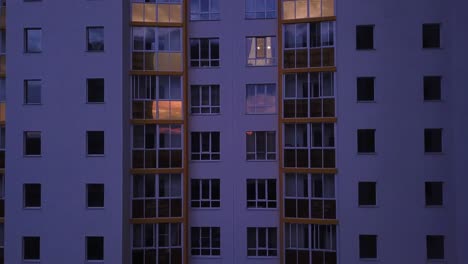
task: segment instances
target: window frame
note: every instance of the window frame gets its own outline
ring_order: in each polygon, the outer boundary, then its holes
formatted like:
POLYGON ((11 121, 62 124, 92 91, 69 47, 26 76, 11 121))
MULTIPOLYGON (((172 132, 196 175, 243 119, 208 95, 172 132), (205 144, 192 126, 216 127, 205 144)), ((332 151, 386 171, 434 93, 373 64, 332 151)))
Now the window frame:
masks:
POLYGON ((355 47, 356 51, 367 51, 376 50, 375 35, 375 25, 373 24, 367 24, 363 25, 356 25, 355 30, 355 42, 356 40, 355 47), (363 43, 365 42, 365 38, 370 38, 371 43, 363 43), (368 32, 369 33, 373 34, 371 36, 367 36, 368 32), (370 33, 366 30, 368 30, 371 29, 370 33))
POLYGON ((278 15, 277 13, 278 9, 276 0, 263 0, 264 2, 264 8, 261 8, 257 7, 257 5, 258 1, 254 0, 245 0, 245 19, 247 20, 262 19, 276 19, 278 15), (253 10, 249 10, 249 2, 253 2, 253 10), (269 7, 268 2, 269 2, 273 3, 274 9, 269 9, 269 7), (258 15, 263 14, 260 16, 258 15))
POLYGON ((426 259, 429 261, 442 261, 446 259, 446 249, 445 251, 446 245, 445 240, 446 240, 444 235, 426 235, 426 259), (432 241, 433 243, 442 242, 441 246, 442 246, 441 252, 442 256, 434 256, 430 254, 434 251, 429 250, 429 245, 431 241, 430 240, 432 239, 437 239, 437 240, 441 239, 441 241, 432 241))
POLYGON ((86 51, 89 52, 105 52, 105 37, 104 26, 86 26, 86 51), (90 36, 92 32, 91 31, 94 30, 102 30, 102 43, 100 43, 98 42, 99 47, 94 47, 93 49, 93 45, 90 41, 90 36))
POLYGON ((23 94, 24 92, 23 100, 23 104, 26 105, 42 105, 42 80, 40 79, 25 79, 24 82, 24 87, 23 94), (39 84, 39 102, 28 102, 28 96, 29 92, 28 92, 31 87, 29 86, 29 82, 38 82, 39 84))
POLYGON ((267 179, 259 178, 247 178, 246 181, 246 210, 274 210, 278 208, 278 199, 277 188, 278 188, 276 179, 272 179, 266 178, 267 179), (255 193, 252 195, 250 192, 249 184, 254 187, 255 193), (264 198, 258 197, 261 189, 264 194, 264 198), (274 189, 271 192, 271 186, 274 189), (253 199, 248 199, 253 196, 253 199), (273 195, 275 197, 270 197, 273 195))
POLYGON ((221 256, 221 228, 214 226, 192 226, 190 230, 191 235, 190 254, 193 257, 220 256, 221 256), (209 247, 203 246, 203 242, 202 242, 204 238, 209 240, 209 247), (206 231, 208 228, 208 237, 204 237, 202 234, 204 229, 206 231), (195 246, 194 243, 197 239, 198 237, 198 245, 200 246, 195 246), (197 250, 201 253, 198 254, 194 254, 197 250), (204 249, 207 254, 204 254, 204 249))
POLYGON ((444 150, 443 145, 443 128, 425 128, 424 131, 424 154, 428 155, 433 154, 442 154, 444 150), (434 133, 440 133, 438 134, 432 134, 434 133), (439 136, 439 138, 433 138, 436 137, 439 136), (431 146, 435 144, 437 145, 435 146, 431 146))
MULTIPOLYGON (((359 259, 364 260, 377 260, 378 258, 378 236, 374 234, 359 234, 359 259), (376 256, 372 255, 371 257, 371 253, 374 253, 374 252, 368 253, 370 252, 363 252, 366 251, 366 250, 362 244, 366 243, 370 243, 370 242, 374 243, 375 241, 375 245, 371 245, 371 246, 375 247, 375 255, 376 256), (374 241, 369 241, 372 239, 374 241), (366 240, 368 241, 363 241, 366 240)), ((372 252, 374 249, 373 247, 371 250, 372 252)))
POLYGON ((272 67, 277 65, 277 59, 276 36, 250 36, 246 38, 246 56, 247 60, 246 67, 272 67), (252 45, 254 48, 254 56, 250 57, 252 50, 252 45), (271 57, 268 57, 268 50, 271 50, 271 57), (259 50, 263 50, 264 54, 259 54, 259 50), (268 42, 270 42, 270 47, 268 46, 268 42), (263 46, 263 49, 258 47, 263 46))
POLYGON ((190 147, 191 161, 201 162, 214 161, 221 161, 221 135, 220 131, 192 131, 191 134, 190 147), (208 151, 203 150, 204 141, 203 136, 204 134, 208 134, 208 151), (199 146, 198 146, 200 150, 198 152, 194 152, 193 147, 194 149, 194 140, 197 140, 198 136, 199 146), (215 147, 217 142, 217 146, 218 144, 219 151, 213 151, 214 145, 215 147), (207 159, 203 159, 203 155, 208 155, 207 159), (217 139, 212 137, 215 135, 219 141, 215 142, 217 139), (199 155, 199 158, 194 158, 194 155, 199 155))
POLYGON ((221 186, 220 179, 216 178, 191 178, 190 185, 191 183, 190 202, 190 207, 193 209, 221 209, 221 186), (198 184, 198 199, 196 199, 194 191, 194 184, 198 184), (204 193, 203 183, 208 184, 208 193, 204 193), (215 197, 213 189, 218 188, 218 198, 215 197), (198 202, 198 206, 196 205, 198 202))
POLYGON ((189 21, 216 21, 221 20, 220 13, 220 1, 216 0, 192 0, 189 7, 190 9, 189 17, 189 21), (206 12, 201 11, 202 7, 203 6, 202 1, 207 1, 208 3, 208 11, 206 12), (198 1, 198 8, 196 8, 200 11, 196 12, 192 11, 194 9, 196 1, 198 1), (213 7, 213 2, 217 2, 217 6, 218 10, 212 11, 213 7), (201 18, 203 14, 208 16, 208 18, 201 18), (198 18, 194 17, 198 15, 198 18))
POLYGON ((191 68, 219 68, 221 64, 220 53, 221 55, 220 48, 220 39, 216 37, 211 38, 189 38, 190 48, 190 55, 189 60, 191 68), (202 58, 202 41, 208 41, 208 58, 202 58), (197 59, 192 56, 196 55, 192 53, 192 42, 195 43, 196 41, 198 46, 197 59), (216 41, 218 46, 218 53, 216 59, 216 54, 211 54, 214 53, 213 49, 216 45, 216 41), (208 63, 208 65, 203 65, 203 62, 208 63))
POLYGON ((247 227, 246 231, 247 235, 247 258, 269 258, 278 256, 278 236, 277 227, 247 227), (254 233, 255 237, 255 241, 252 243, 255 244, 255 247, 250 247, 249 244, 251 244, 250 240, 252 232, 254 233), (260 242, 260 239, 264 240, 265 246, 262 246, 260 242), (261 255, 263 251, 265 251, 265 255, 261 255), (264 235, 263 239, 260 236, 264 235), (272 233, 274 233, 273 238, 272 237, 272 233))
POLYGON ((378 202, 377 189, 377 182, 375 181, 359 181, 358 184, 358 206, 361 207, 377 207, 378 202), (366 203, 369 196, 373 196, 373 201, 366 203), (370 187, 372 188, 370 189, 371 193, 364 193, 370 187), (363 193, 361 193, 362 190, 363 193))
POLYGON ((277 88, 275 83, 260 83, 256 84, 246 84, 245 114, 250 115, 270 115, 277 114, 277 88), (274 100, 273 104, 268 104, 266 99, 272 95, 269 95, 269 90, 272 90, 274 100), (264 105, 257 103, 256 97, 264 97, 263 101, 264 105), (273 111, 258 111, 257 108, 264 109, 273 108, 273 111), (253 95, 249 95, 249 90, 253 91, 253 95), (250 101, 253 101, 253 103, 250 107, 250 101), (251 107, 254 111, 248 111, 251 107), (253 99, 248 99, 253 97, 253 99))
POLYGON ((277 151, 276 129, 271 131, 246 131, 246 161, 277 161, 277 151), (263 149, 264 149, 263 153, 258 149, 263 149), (253 146, 248 142, 252 143, 253 138, 253 146), (264 156, 264 158, 261 158, 262 153, 264 156), (261 139, 261 137, 263 137, 263 143, 261 139), (273 138, 273 142, 271 142, 272 136, 273 138), (273 149, 268 148, 273 146, 273 149))
POLYGON ((104 262, 105 258, 105 240, 104 236, 88 236, 88 234, 85 238, 85 261, 88 262, 104 262), (91 239, 97 239, 101 241, 93 241, 96 242, 102 243, 102 252, 99 253, 99 255, 102 255, 102 258, 90 258, 90 246, 89 244, 91 239))
POLYGON ((357 94, 356 95, 356 99, 358 103, 371 103, 375 102, 375 80, 376 78, 372 76, 358 76, 356 79, 356 90, 357 94), (368 89, 371 89, 371 93, 372 99, 364 98, 369 93, 368 89), (372 82, 370 85, 370 81, 372 82))
POLYGON ((423 23, 422 26, 422 48, 423 50, 430 49, 442 49, 442 42, 441 27, 441 23, 423 23), (434 43, 426 43, 426 40, 430 42, 431 38, 435 36, 436 35, 432 36, 432 34, 436 34, 437 33, 436 44, 437 45, 431 45, 434 43), (429 32, 427 31, 434 30, 433 26, 436 26, 437 32, 433 32, 429 32), (429 34, 429 36, 427 35, 425 34, 429 34))
POLYGON ((442 101, 442 83, 443 81, 442 76, 438 75, 427 75, 423 77, 423 101, 426 102, 438 102, 442 101), (431 95, 431 91, 435 88, 439 91, 437 91, 438 95, 438 98, 432 99, 434 98, 429 98, 431 95), (438 86, 434 88, 434 85, 438 86), (434 84, 433 82, 437 82, 434 84))
POLYGON ((36 27, 26 27, 28 28, 24 28, 24 53, 32 54, 37 53, 42 53, 43 50, 42 45, 42 28, 36 27), (40 45, 37 50, 33 49, 32 49, 28 46, 30 45, 29 41, 30 39, 29 32, 31 31, 39 31, 40 35, 39 39, 39 43, 40 45))
MULTIPOLYGON (((182 263, 182 250, 184 226, 180 223, 152 223, 148 224, 133 224, 131 230, 131 248, 133 256, 138 255, 139 258, 144 259, 144 255, 156 258, 156 252, 161 253, 165 253, 166 256, 170 254, 169 262, 164 262, 165 264, 182 263), (179 259, 173 259, 179 256, 179 259)), ((156 262, 161 264, 162 262, 156 262)))
POLYGON ((376 129, 364 128, 360 129, 357 129, 357 154, 360 155, 372 155, 376 154, 376 129), (372 142, 362 142, 361 144, 361 140, 369 140, 372 142), (367 138, 367 136, 371 136, 371 139, 367 138), (362 146, 360 145, 365 144, 362 146))
POLYGON ((209 85, 190 85, 190 107, 191 115, 221 115, 221 103, 220 84, 211 84, 209 85), (203 104, 204 92, 204 88, 206 88, 205 92, 208 91, 208 104, 203 104), (219 105, 213 104, 213 96, 217 96, 218 96, 217 100, 219 105), (194 105, 194 98, 198 103, 198 105, 194 105), (202 112, 206 108, 209 112, 202 112), (198 94, 198 99, 193 97, 198 94), (194 92, 194 90, 198 90, 198 93, 194 92), (213 90, 217 90, 217 92, 213 92, 213 90), (198 112, 193 110, 198 109, 198 112))
POLYGON ((444 182, 442 181, 426 181, 425 184, 425 206, 428 207, 443 207, 444 205, 444 182), (440 200, 436 199, 439 198, 437 193, 440 192, 440 200), (432 194, 434 191, 436 194, 432 194))
POLYGON ((23 236, 22 239, 22 261, 25 262, 40 262, 41 256, 41 249, 40 236, 23 236), (39 241, 32 241, 30 242, 38 243, 38 258, 26 258, 25 253, 26 255, 26 239, 31 239, 35 240, 37 239, 39 241))

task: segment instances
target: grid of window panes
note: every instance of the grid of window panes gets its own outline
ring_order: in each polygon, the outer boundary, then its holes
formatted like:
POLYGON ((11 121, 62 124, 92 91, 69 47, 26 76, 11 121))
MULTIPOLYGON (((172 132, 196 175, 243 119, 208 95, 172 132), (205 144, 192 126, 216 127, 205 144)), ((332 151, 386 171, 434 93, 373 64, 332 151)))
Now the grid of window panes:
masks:
POLYGON ((283 25, 283 34, 284 60, 283 64, 284 68, 296 68, 319 67, 335 66, 335 53, 334 32, 335 22, 331 21, 329 22, 301 23, 299 24, 289 24, 283 25))
POLYGON ((168 217, 182 217, 182 201, 183 197, 182 192, 182 178, 181 174, 137 174, 139 175, 133 175, 132 216, 134 218, 145 218, 168 217))
POLYGON ((214 20, 219 20, 220 18, 219 3, 221 0, 190 0, 190 19, 191 21, 214 20))
POLYGON ((146 22, 177 23, 182 23, 183 19, 182 10, 182 0, 132 0, 132 5, 131 22, 146 22))
POLYGON ((220 227, 191 227, 191 256, 219 256, 221 253, 220 247, 221 241, 220 227))
POLYGON ((276 0, 246 0, 246 18, 249 19, 269 19, 276 18, 277 9, 276 6, 276 0))
POLYGON ((335 126, 333 123, 295 123, 291 124, 283 124, 284 130, 283 149, 284 153, 283 157, 284 161, 284 167, 311 168, 335 168, 335 130, 334 132, 335 126))
POLYGON ((219 40, 219 38, 191 38, 190 41, 190 67, 219 67, 220 65, 219 40))
POLYGON ((276 179, 247 179, 247 198, 246 196, 247 204, 247 208, 252 209, 277 208, 277 202, 276 179))
POLYGON ((162 125, 146 124, 148 125, 133 125, 133 138, 132 161, 132 168, 178 168, 182 167, 182 137, 183 133, 181 125, 162 125))
POLYGON ((256 37, 247 37, 247 45, 246 49, 247 57, 247 66, 271 66, 276 65, 276 37, 262 36, 256 37))
POLYGON ((276 84, 246 84, 246 114, 271 114, 276 113, 276 84))
POLYGON ((220 132, 191 132, 191 160, 202 160, 200 161, 209 160, 220 160, 220 132))
POLYGON ((319 73, 297 73, 285 74, 283 77, 284 81, 283 90, 283 118, 289 118, 318 117, 335 117, 334 78, 334 72, 321 72, 319 73))
POLYGON ((191 208, 220 208, 220 179, 191 179, 191 208))
POLYGON ((132 119, 175 119, 179 120, 183 118, 182 93, 182 76, 168 76, 164 75, 158 76, 148 76, 140 75, 138 76, 132 76, 132 88, 133 92, 132 96, 133 100, 132 107, 132 119))
POLYGON ((246 131, 246 160, 276 160, 276 131, 246 131))
POLYGON ((336 225, 301 224, 286 223, 284 231, 285 263, 291 264, 318 263, 335 264, 337 263, 336 244, 336 225))
POLYGON ((216 114, 220 113, 220 85, 191 85, 191 114, 195 115, 216 114))
POLYGON ((284 176, 284 217, 301 218, 330 219, 336 219, 335 177, 333 174, 318 174, 286 173, 284 176))
POLYGON ((312 18, 321 17, 334 16, 335 12, 334 3, 335 0, 282 0, 283 9, 283 19, 291 19, 312 18))
POLYGON ((183 256, 182 249, 182 232, 183 232, 181 223, 160 223, 158 224, 133 224, 132 231, 132 264, 152 264, 156 263, 175 264, 183 264, 182 257, 183 256))
POLYGON ((247 227, 247 256, 251 256, 266 257, 277 256, 277 227, 247 227))
POLYGON ((182 28, 178 27, 132 27, 132 69, 135 70, 158 71, 167 71, 178 72, 182 71, 183 66, 182 51, 182 28))

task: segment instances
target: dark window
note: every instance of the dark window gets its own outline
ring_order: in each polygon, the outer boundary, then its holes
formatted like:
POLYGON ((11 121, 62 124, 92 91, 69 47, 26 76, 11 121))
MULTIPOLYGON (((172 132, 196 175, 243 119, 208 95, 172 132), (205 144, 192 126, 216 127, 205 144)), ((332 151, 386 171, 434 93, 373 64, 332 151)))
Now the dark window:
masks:
POLYGON ((426 182, 425 185, 425 195, 426 205, 429 206, 439 206, 443 205, 443 183, 441 182, 426 182))
POLYGON ((424 100, 441 100, 441 77, 439 76, 424 76, 424 100))
POLYGON ((41 155, 41 132, 33 131, 27 131, 29 132, 24 132, 24 143, 25 145, 24 150, 24 154, 27 155, 41 155))
POLYGON ((41 205, 41 185, 39 184, 24 184, 24 207, 40 207, 41 205))
POLYGON ((199 39, 190 39, 190 65, 193 67, 216 67, 220 66, 219 47, 219 38, 201 38, 199 39))
POLYGON ((220 179, 191 179, 191 208, 220 208, 220 179))
POLYGON ((104 51, 104 27, 87 27, 87 50, 90 51, 104 51))
POLYGON ((359 182, 358 186, 359 204, 360 206, 365 205, 376 205, 376 183, 374 182, 359 182))
POLYGON ((104 207, 104 184, 87 184, 87 207, 104 207))
POLYGON ((444 236, 438 235, 427 235, 426 238, 427 258, 428 259, 444 259, 444 236))
POLYGON ((438 129, 424 129, 424 140, 425 152, 431 153, 434 152, 442 152, 442 129, 436 128, 438 129))
POLYGON ((220 160, 220 132, 191 132, 191 160, 220 160))
POLYGON ((23 259, 26 260, 39 260, 40 258, 40 237, 23 237, 23 259))
POLYGON ((358 133, 357 137, 358 143, 358 153, 371 153, 375 152, 375 129, 358 129, 358 133))
POLYGON ((423 48, 440 48, 440 24, 423 24, 423 48))
POLYGON ((373 34, 374 30, 374 25, 359 25, 357 26, 356 27, 356 49, 361 50, 374 49, 374 38, 373 34))
POLYGON ((103 103, 104 101, 104 79, 102 78, 98 78, 94 79, 87 79, 87 102, 90 103, 103 103))
POLYGON ((377 258, 377 236, 375 235, 359 235, 359 252, 360 258, 370 258, 374 259, 377 258))
POLYGON ((42 50, 42 30, 39 28, 27 28, 23 30, 25 31, 24 32, 25 44, 24 42, 25 47, 24 48, 26 53, 40 53, 42 50))
POLYGON ((357 100, 360 101, 374 101, 374 77, 358 77, 357 80, 357 100))
POLYGON ((24 83, 24 104, 40 104, 41 102, 41 90, 42 84, 41 80, 25 80, 24 83))
POLYGON ((86 260, 103 260, 104 258, 104 239, 103 237, 95 236, 90 236, 86 237, 86 260))
POLYGON ((104 153, 104 131, 87 131, 87 151, 88 155, 103 155, 104 153))

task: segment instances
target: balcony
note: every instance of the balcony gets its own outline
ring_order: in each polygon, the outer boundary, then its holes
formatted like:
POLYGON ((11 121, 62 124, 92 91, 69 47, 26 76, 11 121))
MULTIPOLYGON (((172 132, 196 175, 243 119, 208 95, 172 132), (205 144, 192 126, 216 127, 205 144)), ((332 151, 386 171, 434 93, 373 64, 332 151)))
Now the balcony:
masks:
POLYGON ((132 22, 135 23, 182 23, 182 8, 181 4, 165 4, 143 3, 132 3, 132 22))
POLYGON ((158 71, 174 72, 178 72, 182 71, 182 52, 133 52, 132 57, 133 64, 132 67, 133 70, 158 71))

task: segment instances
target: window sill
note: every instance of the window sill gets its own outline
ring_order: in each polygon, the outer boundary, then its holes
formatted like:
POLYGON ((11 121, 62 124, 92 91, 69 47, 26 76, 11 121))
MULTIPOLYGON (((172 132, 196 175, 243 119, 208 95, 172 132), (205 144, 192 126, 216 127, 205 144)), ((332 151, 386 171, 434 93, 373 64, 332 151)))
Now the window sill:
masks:
POLYGON ((31 260, 27 259, 23 259, 23 263, 40 263, 40 259, 29 259, 31 260))
POLYGON ((246 210, 251 211, 276 211, 279 209, 277 208, 269 208, 253 207, 246 207, 246 210))
POLYGON ((441 205, 425 205, 425 208, 430 209, 441 209, 445 208, 443 204, 441 205))
POLYGON ((379 206, 377 205, 358 205, 358 208, 379 208, 379 206))
POLYGON ((220 113, 192 113, 189 115, 194 116, 219 116, 222 114, 220 113))
POLYGON ((377 152, 357 152, 357 155, 362 156, 372 156, 377 155, 377 152))
MULTIPOLYGON (((278 256, 247 256, 248 259, 277 259, 280 257, 278 256)), ((271 249, 274 250, 276 249, 271 249)))
POLYGON ((217 211, 221 210, 221 207, 190 207, 190 209, 198 211, 198 210, 203 211, 217 211))
POLYGON ((219 69, 222 67, 218 66, 191 66, 188 68, 195 69, 219 69))
POLYGON ((363 49, 356 48, 356 51, 376 51, 376 48, 361 48, 363 49))
POLYGON ((23 103, 23 106, 38 106, 42 105, 42 103, 23 103))
POLYGON ((86 102, 86 104, 93 105, 103 105, 106 103, 104 102, 86 102))
POLYGON ((443 48, 439 46, 440 47, 422 47, 423 52, 425 50, 443 50, 443 48))
POLYGON ((442 99, 434 99, 432 100, 425 100, 422 102, 427 103, 442 103, 443 102, 442 99))
POLYGON ((374 100, 358 100, 355 102, 359 103, 366 104, 371 104, 378 103, 374 100))
POLYGON ((223 160, 189 160, 192 162, 199 163, 203 163, 207 162, 205 163, 214 162, 220 162, 223 160))
POLYGON ((106 155, 102 154, 88 154, 85 156, 90 157, 103 157, 106 155))
POLYGON ((372 262, 376 262, 380 260, 377 258, 359 258, 360 261, 372 262))
POLYGON ((257 160, 253 159, 249 160, 247 159, 244 161, 249 162, 275 162, 279 161, 277 159, 271 160, 257 160))
POLYGON ((40 206, 38 207, 23 207, 23 210, 40 210, 43 208, 40 206))
POLYGON ((41 51, 33 52, 31 51, 24 51, 24 54, 40 54, 43 52, 41 51))
POLYGON ((446 263, 446 260, 444 259, 427 259, 427 262, 430 263, 446 263))
POLYGON ((276 69, 277 65, 278 64, 264 65, 252 65, 246 64, 246 67, 251 68, 259 67, 260 68, 271 67, 275 67, 276 69))
POLYGON ((277 18, 278 17, 271 18, 273 17, 263 18, 251 18, 245 17, 245 20, 250 20, 248 21, 255 20, 276 20, 277 18))
POLYGON ((106 51, 104 50, 87 50, 84 52, 91 53, 103 53, 106 51))
POLYGON ((104 207, 88 207, 87 205, 86 209, 91 210, 103 210, 106 208, 104 207))
POLYGON ((24 154, 23 157, 26 158, 37 158, 42 157, 42 154, 35 154, 37 155, 29 154, 24 154))
POLYGON ((217 259, 222 259, 221 255, 190 255, 190 257, 195 258, 202 258, 217 259))
POLYGON ((442 152, 424 152, 424 155, 431 156, 441 156, 445 154, 442 152))
POLYGON ((278 114, 277 112, 271 113, 252 113, 246 112, 243 114, 248 115, 278 115, 278 114))

